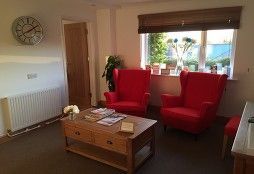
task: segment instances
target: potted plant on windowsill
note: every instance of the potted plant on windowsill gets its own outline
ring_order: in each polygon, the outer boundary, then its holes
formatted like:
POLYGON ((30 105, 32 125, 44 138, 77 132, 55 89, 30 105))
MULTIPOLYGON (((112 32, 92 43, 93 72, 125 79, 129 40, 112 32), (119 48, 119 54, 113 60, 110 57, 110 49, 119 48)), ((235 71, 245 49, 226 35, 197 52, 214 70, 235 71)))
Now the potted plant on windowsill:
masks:
POLYGON ((106 77, 106 82, 108 86, 109 91, 113 91, 115 90, 115 86, 113 78, 113 70, 116 68, 122 68, 122 61, 119 56, 115 56, 111 55, 112 56, 108 56, 106 66, 105 64, 105 69, 103 73, 102 77, 106 77))

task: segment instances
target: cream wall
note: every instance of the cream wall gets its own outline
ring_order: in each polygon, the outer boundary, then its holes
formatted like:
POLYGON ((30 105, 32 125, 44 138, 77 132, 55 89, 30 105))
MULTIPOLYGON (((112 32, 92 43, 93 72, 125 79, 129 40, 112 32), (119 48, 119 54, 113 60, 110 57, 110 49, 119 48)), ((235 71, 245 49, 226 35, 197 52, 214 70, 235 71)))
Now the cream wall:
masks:
POLYGON ((98 41, 99 54, 98 65, 97 78, 99 86, 100 86, 99 99, 105 101, 104 92, 108 89, 107 86, 105 78, 106 77, 102 78, 102 74, 103 74, 106 63, 106 57, 110 55, 115 55, 117 46, 116 45, 116 19, 115 21, 116 13, 116 9, 99 9, 101 10, 97 10, 97 21, 98 41))
MULTIPOLYGON (((253 91, 254 83, 254 61, 252 47, 254 38, 253 35, 254 21, 252 20, 254 16, 254 2, 250 0, 215 0, 211 1, 197 0, 173 0, 169 2, 153 3, 147 3, 125 6, 124 6, 116 10, 116 36, 117 54, 122 56, 126 67, 131 68, 140 67, 140 37, 137 32, 138 26, 138 20, 137 16, 140 14, 163 12, 197 9, 223 7, 243 5, 244 6, 241 23, 241 28, 238 32, 234 76, 239 79, 236 81, 228 81, 227 87, 220 106, 219 113, 221 115, 227 115, 241 113, 246 100, 254 100, 254 95, 253 91), (248 68, 250 68, 250 72, 248 72, 248 68)), ((152 76, 151 83, 151 97, 150 104, 155 105, 161 105, 160 94, 165 93, 179 94, 179 77, 152 76)), ((101 86, 100 90, 105 91, 106 89, 101 86)))
MULTIPOLYGON (((1 4, 0 9, 0 14, 1 18, 0 23, 1 28, 0 33, 0 98, 13 94, 39 89, 52 86, 60 86, 62 89, 62 99, 63 105, 67 103, 66 99, 67 97, 65 90, 65 82, 63 58, 63 49, 61 32, 61 19, 65 19, 77 21, 91 22, 96 30, 96 12, 94 7, 88 6, 81 0, 70 1, 64 0, 35 0, 37 1, 31 0, 0 0, 1 4), (39 20, 44 28, 45 36, 40 44, 33 46, 25 46, 18 43, 13 37, 11 31, 12 22, 18 17, 26 15, 31 16, 39 20), (27 80, 27 73, 38 73, 38 78, 27 80)), ((5 128, 3 122, 2 109, 0 105, 0 135, 5 134, 5 128)), ((97 53, 97 46, 95 50, 97 53)))

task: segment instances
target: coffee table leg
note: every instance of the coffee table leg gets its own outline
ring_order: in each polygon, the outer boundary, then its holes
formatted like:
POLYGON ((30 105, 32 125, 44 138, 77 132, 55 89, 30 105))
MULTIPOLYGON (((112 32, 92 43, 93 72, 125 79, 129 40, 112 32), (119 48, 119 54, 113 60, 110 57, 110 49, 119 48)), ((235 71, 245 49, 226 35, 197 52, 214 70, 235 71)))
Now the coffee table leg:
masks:
POLYGON ((65 135, 65 147, 68 147, 68 139, 65 135))
POLYGON ((127 150, 128 148, 127 159, 127 171, 128 169, 127 173, 129 174, 133 174, 135 170, 135 154, 133 152, 132 140, 128 140, 128 144, 127 148, 128 146, 127 150))
POLYGON ((155 154, 155 129, 153 125, 153 131, 152 138, 150 146, 152 155, 153 157, 155 154))

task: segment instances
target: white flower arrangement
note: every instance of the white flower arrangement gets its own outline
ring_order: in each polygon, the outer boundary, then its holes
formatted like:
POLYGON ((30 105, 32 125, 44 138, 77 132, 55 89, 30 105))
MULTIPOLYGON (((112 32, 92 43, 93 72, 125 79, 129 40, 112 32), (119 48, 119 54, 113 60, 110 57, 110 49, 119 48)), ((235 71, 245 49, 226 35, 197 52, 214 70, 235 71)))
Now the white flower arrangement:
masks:
POLYGON ((66 106, 64 109, 64 113, 67 114, 67 113, 70 114, 78 114, 80 111, 78 107, 79 106, 73 105, 68 105, 70 106, 66 106))

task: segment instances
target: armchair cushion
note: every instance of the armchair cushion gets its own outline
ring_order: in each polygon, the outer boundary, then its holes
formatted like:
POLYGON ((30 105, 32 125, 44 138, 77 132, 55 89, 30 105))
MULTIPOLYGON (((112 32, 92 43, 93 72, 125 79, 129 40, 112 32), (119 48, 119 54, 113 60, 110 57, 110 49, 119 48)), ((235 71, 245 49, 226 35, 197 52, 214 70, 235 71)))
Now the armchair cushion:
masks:
POLYGON ((196 133, 196 130, 199 130, 199 127, 197 126, 201 118, 199 114, 199 110, 194 109, 190 108, 182 107, 176 107, 174 108, 162 108, 161 110, 161 114, 164 115, 168 115, 168 117, 162 117, 163 119, 163 123, 167 125, 169 124, 174 127, 177 128, 184 130, 189 132, 196 133))
POLYGON ((143 107, 140 103, 136 102, 128 101, 118 101, 120 102, 115 102, 109 105, 107 105, 111 108, 113 108, 119 112, 132 111, 142 111, 144 109, 144 105, 143 107))
MULTIPOLYGON (((195 109, 182 107, 178 107, 174 108, 164 108, 161 110, 162 114, 170 114, 171 116, 171 118, 175 118, 179 120, 179 121, 183 120, 181 121, 188 121, 189 123, 193 122, 197 122, 200 118, 199 111, 195 109)), ((166 117, 169 119, 170 119, 170 117, 166 117)))
POLYGON ((144 117, 146 113, 146 106, 144 106, 137 102, 127 101, 121 101, 117 102, 107 105, 107 108, 111 108, 117 110, 115 111, 119 112, 132 115, 140 116, 144 117))

